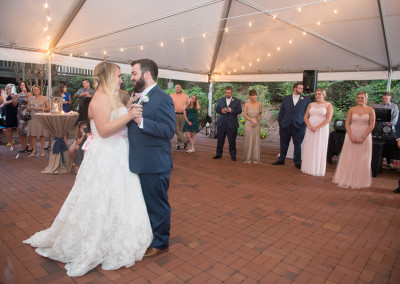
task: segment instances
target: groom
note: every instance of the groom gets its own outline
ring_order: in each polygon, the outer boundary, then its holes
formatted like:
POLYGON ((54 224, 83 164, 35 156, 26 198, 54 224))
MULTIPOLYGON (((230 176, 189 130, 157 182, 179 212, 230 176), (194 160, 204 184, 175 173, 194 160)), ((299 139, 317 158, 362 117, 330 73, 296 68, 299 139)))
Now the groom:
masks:
POLYGON ((284 164, 291 138, 293 139, 294 149, 294 154, 293 159, 295 166, 299 169, 301 169, 301 145, 305 135, 306 127, 304 120, 305 113, 308 106, 311 102, 309 97, 302 96, 303 90, 303 86, 300 82, 293 85, 293 94, 283 98, 278 117, 280 140, 280 152, 278 160, 271 165, 282 165, 284 164))
POLYGON ((138 103, 132 106, 138 110, 139 115, 128 126, 129 152, 129 166, 131 172, 139 174, 142 190, 150 220, 154 238, 150 246, 145 252, 145 256, 154 257, 169 250, 169 245, 170 218, 171 212, 167 193, 169 186, 169 180, 172 168, 171 144, 169 140, 173 138, 175 131, 175 111, 173 101, 156 83, 158 75, 158 67, 155 62, 149 59, 140 59, 132 63, 132 73, 131 80, 133 83, 135 93, 143 93, 138 103))

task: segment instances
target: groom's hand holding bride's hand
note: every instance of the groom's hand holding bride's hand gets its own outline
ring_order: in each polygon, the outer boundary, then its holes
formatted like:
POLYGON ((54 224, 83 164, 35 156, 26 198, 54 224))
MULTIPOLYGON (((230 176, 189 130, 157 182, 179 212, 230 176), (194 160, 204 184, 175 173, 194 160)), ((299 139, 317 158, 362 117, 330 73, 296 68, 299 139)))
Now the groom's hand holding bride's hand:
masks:
POLYGON ((129 108, 129 114, 130 114, 132 119, 139 125, 141 124, 142 120, 142 105, 134 104, 132 104, 129 108))

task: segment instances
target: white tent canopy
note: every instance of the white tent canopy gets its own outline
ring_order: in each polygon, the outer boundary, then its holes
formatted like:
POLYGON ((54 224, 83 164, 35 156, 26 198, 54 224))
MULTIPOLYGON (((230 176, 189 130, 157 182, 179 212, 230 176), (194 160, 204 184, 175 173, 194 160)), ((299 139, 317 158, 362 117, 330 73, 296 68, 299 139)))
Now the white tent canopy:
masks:
POLYGON ((47 63, 46 54, 50 49, 52 64, 91 69, 102 59, 120 64, 124 73, 130 73, 130 60, 141 58, 150 58, 156 61, 160 68, 160 77, 174 79, 207 82, 211 73, 213 81, 301 81, 303 70, 319 70, 319 80, 400 79, 400 32, 400 0, 200 0, 139 1, 125 0, 0 0, 2 9, 0 20, 0 59, 5 60, 36 63, 47 63))

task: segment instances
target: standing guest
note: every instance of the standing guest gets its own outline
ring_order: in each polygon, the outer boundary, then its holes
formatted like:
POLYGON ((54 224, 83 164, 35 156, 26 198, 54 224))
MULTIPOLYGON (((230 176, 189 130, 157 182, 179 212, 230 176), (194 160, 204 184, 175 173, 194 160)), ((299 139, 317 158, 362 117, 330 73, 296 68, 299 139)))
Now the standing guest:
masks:
POLYGON ((2 117, 6 117, 6 124, 3 129, 4 134, 7 138, 8 142, 7 146, 10 146, 10 151, 14 150, 15 143, 13 139, 13 129, 18 128, 17 109, 18 109, 17 104, 17 97, 15 93, 15 86, 12 84, 6 84, 6 93, 3 99, 3 104, 4 106, 2 112, 2 117))
POLYGON ((90 82, 88 79, 84 79, 82 83, 84 87, 80 89, 74 94, 74 98, 79 98, 79 104, 78 108, 79 116, 78 121, 88 121, 88 110, 89 104, 95 92, 94 90, 90 88, 90 82))
MULTIPOLYGON (((399 114, 399 110, 397 105, 391 102, 392 94, 389 92, 384 92, 382 95, 382 103, 376 104, 373 106, 374 108, 389 109, 391 110, 391 120, 389 125, 392 126, 393 130, 398 120, 399 114)), ((391 160, 388 155, 386 157, 387 165, 390 167, 394 167, 391 160)))
POLYGON ((228 137, 229 147, 229 151, 232 161, 237 161, 236 154, 237 154, 236 145, 237 130, 239 126, 237 116, 242 113, 242 109, 241 102, 238 98, 232 96, 233 92, 233 88, 230 86, 225 87, 225 98, 219 99, 216 106, 215 111, 219 114, 217 122, 217 145, 216 154, 212 159, 218 159, 222 157, 225 138, 228 137))
POLYGON ((32 147, 30 150, 27 141, 27 130, 28 120, 26 120, 26 116, 25 115, 29 113, 27 110, 27 106, 29 98, 31 97, 31 93, 27 90, 26 85, 24 81, 20 81, 19 86, 20 92, 17 97, 18 109, 17 113, 18 121, 18 128, 20 141, 21 145, 21 151, 20 149, 19 153, 29 152, 32 152, 32 147))
POLYGON ((64 83, 60 83, 58 87, 58 91, 63 100, 63 111, 66 113, 70 112, 70 106, 71 102, 70 97, 70 93, 67 92, 67 87, 64 83))
MULTIPOLYGON (((70 111, 70 106, 71 102, 70 97, 70 93, 67 92, 67 87, 64 83, 60 83, 58 87, 58 92, 60 97, 62 97, 63 101, 63 110, 65 113, 69 113, 70 111)), ((64 140, 66 144, 67 146, 68 144, 68 139, 69 133, 66 133, 64 136, 64 140)), ((51 142, 51 139, 50 140, 51 142)))
POLYGON ((33 149, 32 154, 28 157, 32 157, 37 155, 37 137, 40 137, 41 149, 41 157, 45 157, 45 138, 49 136, 49 134, 45 127, 42 125, 36 116, 36 114, 40 113, 49 112, 50 110, 49 102, 46 97, 41 94, 41 88, 37 85, 33 85, 32 90, 33 96, 29 98, 27 108, 28 111, 31 112, 31 119, 28 123, 27 132, 30 140, 30 144, 33 149))
MULTIPOLYGON (((400 147, 400 119, 398 119, 396 124, 395 127, 396 135, 397 145, 399 149, 400 147)), ((400 178, 398 181, 398 188, 394 189, 393 192, 396 193, 400 193, 400 178)), ((399 116, 400 118, 400 115, 399 116)))
POLYGON ((320 88, 316 90, 315 98, 316 96, 316 102, 310 104, 307 108, 304 118, 304 120, 307 126, 304 142, 304 147, 302 151, 302 159, 301 172, 315 176, 324 176, 326 169, 327 152, 329 133, 329 122, 331 121, 333 113, 333 108, 331 103, 325 101, 326 93, 324 89, 320 88))
POLYGON ((373 108, 366 105, 368 98, 368 94, 365 92, 359 92, 356 98, 357 102, 357 106, 350 108, 347 114, 345 125, 346 129, 346 134, 344 143, 336 170, 332 181, 342 187, 349 188, 369 188, 372 182, 371 171, 372 145, 372 139, 371 132, 375 125, 375 113, 373 108))
POLYGON ((249 93, 250 102, 245 103, 243 113, 246 120, 244 127, 244 142, 242 162, 249 163, 253 162, 255 164, 260 163, 260 122, 262 115, 262 107, 261 102, 257 102, 257 94, 255 90, 250 90, 249 93))
POLYGON ((176 126, 175 133, 177 137, 177 140, 176 149, 179 150, 183 144, 183 148, 186 149, 188 144, 188 139, 184 136, 183 131, 183 127, 185 119, 184 116, 184 111, 187 105, 189 105, 189 99, 188 95, 182 92, 182 87, 178 83, 175 87, 176 92, 170 95, 173 101, 175 109, 175 118, 176 126))
POLYGON ((198 99, 196 95, 192 95, 190 99, 190 103, 184 111, 184 115, 185 123, 184 121, 183 131, 185 134, 189 142, 189 149, 185 152, 191 153, 195 152, 195 147, 194 149, 195 141, 195 136, 198 131, 199 131, 199 127, 198 110, 200 109, 200 105, 198 99))
POLYGON ((301 145, 305 134, 306 126, 304 119, 305 113, 307 108, 310 103, 310 98, 308 97, 302 96, 303 90, 303 86, 300 82, 293 85, 293 94, 283 98, 278 117, 280 140, 280 152, 278 160, 271 164, 276 165, 284 165, 291 137, 293 139, 294 149, 294 155, 293 159, 295 166, 299 169, 301 169, 301 145))

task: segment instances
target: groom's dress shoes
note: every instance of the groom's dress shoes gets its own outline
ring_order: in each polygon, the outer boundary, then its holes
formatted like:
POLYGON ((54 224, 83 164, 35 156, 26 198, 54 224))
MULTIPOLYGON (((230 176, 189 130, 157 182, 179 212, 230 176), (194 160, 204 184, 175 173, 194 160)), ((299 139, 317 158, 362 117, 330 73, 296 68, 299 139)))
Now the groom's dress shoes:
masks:
POLYGON ((217 159, 222 158, 221 156, 215 155, 213 158, 213 159, 217 159))
POLYGON ((299 169, 301 169, 301 163, 297 163, 299 164, 295 164, 295 167, 299 169))
POLYGON ((233 161, 237 161, 237 158, 235 157, 231 157, 232 162, 233 161))
POLYGON ((284 162, 278 161, 274 162, 273 161, 272 165, 284 165, 284 162))
POLYGON ((161 254, 169 251, 169 248, 163 249, 157 249, 152 247, 148 247, 144 255, 144 256, 149 257, 155 257, 161 254))

